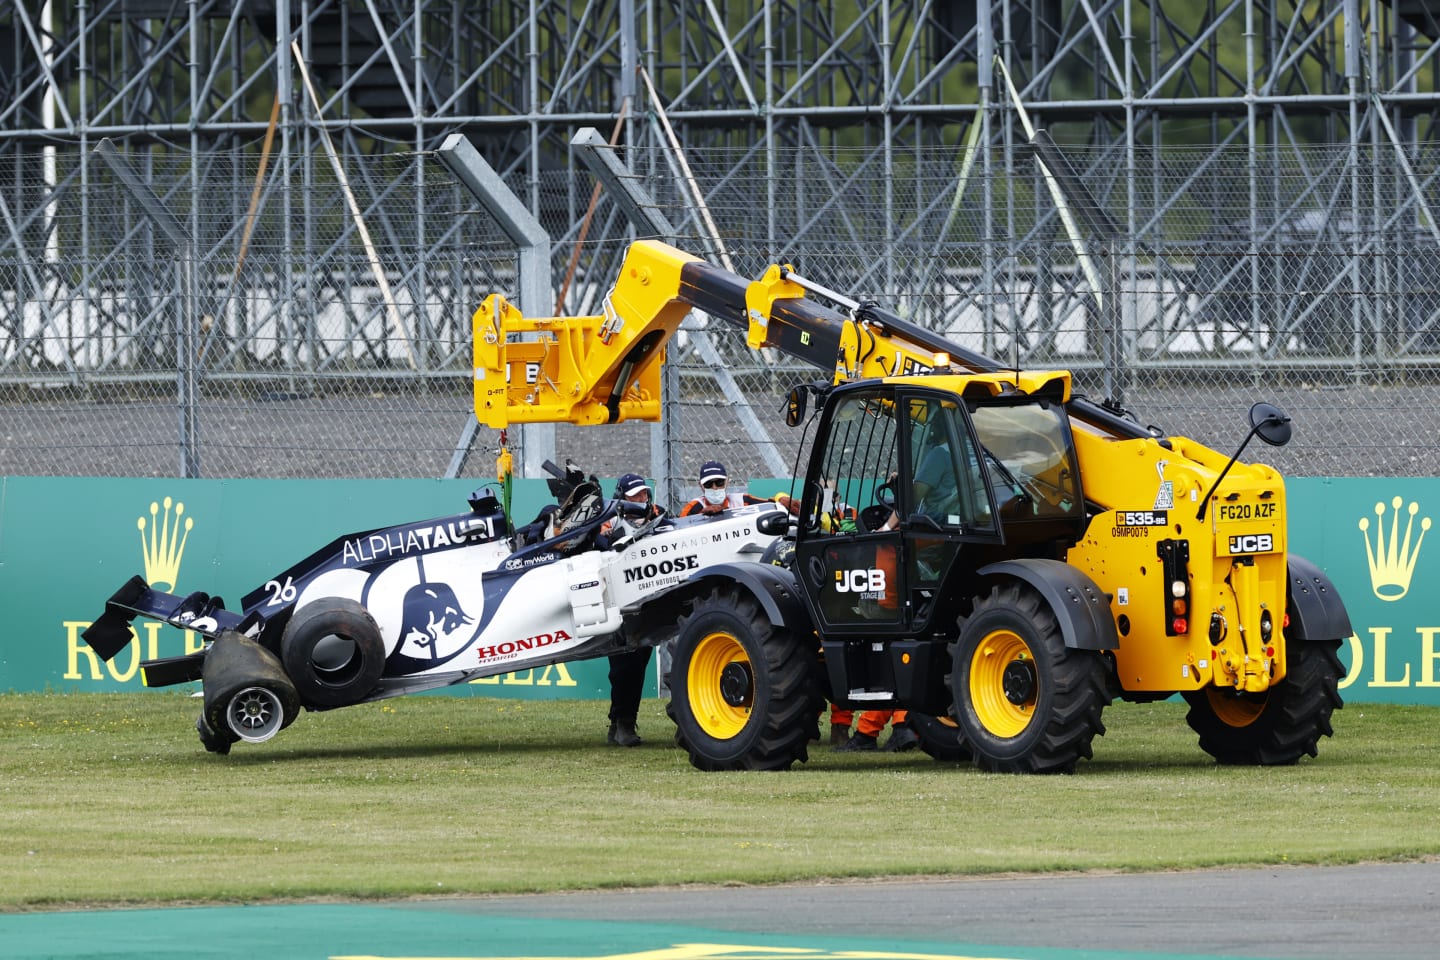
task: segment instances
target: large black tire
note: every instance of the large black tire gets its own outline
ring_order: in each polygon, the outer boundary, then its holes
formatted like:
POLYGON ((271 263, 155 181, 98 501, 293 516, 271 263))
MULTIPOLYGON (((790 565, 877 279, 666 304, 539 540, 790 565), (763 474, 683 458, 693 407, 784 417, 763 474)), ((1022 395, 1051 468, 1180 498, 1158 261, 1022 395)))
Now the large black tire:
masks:
POLYGON ((669 683, 672 698, 668 710, 677 727, 676 742, 688 752, 692 764, 700 770, 786 770, 796 761, 808 760, 807 744, 816 733, 821 700, 814 682, 816 650, 788 631, 773 626, 756 600, 740 588, 715 588, 695 602, 689 614, 679 620, 669 683))
POLYGON ((963 732, 953 716, 934 716, 913 711, 907 711, 906 722, 919 737, 921 750, 937 761, 949 763, 971 762, 974 756, 965 741, 963 732))
POLYGON ((378 683, 385 666, 384 642, 378 626, 365 608, 353 599, 325 596, 296 609, 281 639, 281 658, 285 669, 306 706, 321 709, 350 705, 363 699, 378 683))
POLYGON ((1344 706, 1337 686, 1344 670, 1338 656, 1340 639, 1324 641, 1292 641, 1287 652, 1287 677, 1264 693, 1256 695, 1236 693, 1212 687, 1183 694, 1190 707, 1186 720, 1199 736, 1199 746, 1223 765, 1292 765, 1303 756, 1315 757, 1320 736, 1332 736, 1331 714, 1344 706))
POLYGON ((1098 652, 1066 648, 1057 619, 1037 591, 1015 582, 976 600, 971 615, 961 620, 959 639, 953 646, 950 682, 956 718, 977 767, 994 772, 1039 773, 1071 773, 1079 759, 1092 757, 1092 738, 1105 732, 1101 714, 1108 701, 1105 664, 1098 652))

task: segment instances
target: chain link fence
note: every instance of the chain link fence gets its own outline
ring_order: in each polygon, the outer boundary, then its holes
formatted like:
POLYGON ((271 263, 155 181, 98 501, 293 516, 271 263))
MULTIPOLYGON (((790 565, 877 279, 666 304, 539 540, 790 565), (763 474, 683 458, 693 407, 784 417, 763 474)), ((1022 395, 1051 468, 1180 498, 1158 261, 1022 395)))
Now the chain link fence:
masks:
MULTIPOLYGON (((1142 421, 1230 452, 1244 435, 1250 402, 1275 401, 1295 419, 1295 442, 1261 455, 1291 476, 1440 476, 1431 411, 1440 391, 1440 235, 1430 214, 1436 198, 1433 145, 1419 144, 1403 164, 1395 150, 1318 146, 1274 155, 1210 147, 1128 155, 1067 147, 1066 156, 1116 232, 1074 240, 1029 155, 913 147, 878 170, 873 149, 687 150, 703 209, 671 152, 632 148, 623 157, 676 232, 665 240, 750 278, 778 260, 832 289, 880 304, 995 359, 998 365, 1072 369, 1078 392, 1121 400, 1142 421)), ((465 457, 471 398, 470 316, 490 291, 517 298, 515 248, 433 153, 344 154, 333 167, 320 150, 263 160, 256 150, 197 156, 163 147, 125 148, 119 156, 164 210, 158 219, 94 152, 60 145, 9 158, 0 173, 0 475, 271 477, 491 477, 498 437, 482 429, 465 457)), ((691 314, 672 350, 667 423, 556 429, 556 453, 608 477, 668 459, 687 492, 701 461, 719 456, 736 476, 781 476, 795 470, 801 435, 780 422, 784 391, 823 372, 749 349, 731 319, 691 314), (723 366, 739 394, 715 374, 723 366)), ((551 303, 526 313, 595 313, 635 232, 610 196, 590 205, 595 182, 577 166, 540 174, 538 219, 553 239, 551 303)))

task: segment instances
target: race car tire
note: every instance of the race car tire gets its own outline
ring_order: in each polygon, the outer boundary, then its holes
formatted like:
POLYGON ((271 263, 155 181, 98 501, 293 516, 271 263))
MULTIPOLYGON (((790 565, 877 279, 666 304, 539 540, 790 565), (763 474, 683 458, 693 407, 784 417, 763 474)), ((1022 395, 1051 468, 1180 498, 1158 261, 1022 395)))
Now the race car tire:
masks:
POLYGON ((377 685, 385 666, 385 645, 379 627, 366 609, 353 599, 340 597, 324 597, 308 603, 295 611, 281 638, 281 657, 285 670, 306 706, 320 709, 344 706, 359 702, 377 685))
POLYGON ((670 676, 671 703, 668 711, 677 724, 677 742, 688 752, 692 765, 704 771, 788 769, 794 762, 808 759, 807 747, 822 702, 814 681, 815 651, 791 632, 772 624, 752 594, 737 587, 718 587, 701 596, 679 623, 670 676))
POLYGON ((233 630, 223 631, 206 652, 202 670, 204 706, 196 725, 201 742, 210 753, 226 754, 242 737, 228 719, 233 707, 246 708, 250 714, 249 731, 263 733, 263 738, 244 736, 247 741, 260 742, 273 736, 292 722, 300 711, 301 699, 279 661, 272 652, 255 641, 233 630))
POLYGON ((283 703, 279 695, 270 687, 258 685, 244 688, 231 696, 225 707, 226 722, 231 732, 241 740, 250 743, 262 743, 267 741, 282 729, 286 716, 283 703))

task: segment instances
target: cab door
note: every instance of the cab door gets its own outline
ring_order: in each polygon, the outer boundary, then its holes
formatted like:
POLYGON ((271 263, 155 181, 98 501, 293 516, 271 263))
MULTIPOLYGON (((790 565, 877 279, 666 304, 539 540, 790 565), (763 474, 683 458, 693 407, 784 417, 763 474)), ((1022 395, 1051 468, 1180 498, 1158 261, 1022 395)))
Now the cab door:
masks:
POLYGON ((880 637, 902 634, 905 628, 903 536, 895 520, 904 429, 894 387, 882 383, 837 388, 830 397, 812 454, 801 509, 801 530, 797 538, 795 564, 812 617, 826 635, 880 637))
POLYGON ((925 632, 938 611, 949 617, 951 610, 940 595, 942 585, 955 582, 952 578, 965 573, 956 566, 976 567, 980 558, 964 553, 966 544, 991 544, 1001 541, 992 486, 988 484, 973 426, 964 403, 948 392, 912 389, 901 393, 906 435, 902 444, 905 460, 901 474, 905 481, 898 490, 899 529, 902 533, 901 552, 906 561, 902 579, 908 591, 905 602, 907 627, 913 635, 925 632))
POLYGON ((956 563, 964 563, 963 548, 966 543, 996 543, 1000 538, 992 492, 983 470, 965 405, 951 393, 915 387, 868 383, 833 391, 810 461, 795 557, 812 617, 827 635, 880 638, 916 635, 926 629, 937 608, 936 597, 956 563))

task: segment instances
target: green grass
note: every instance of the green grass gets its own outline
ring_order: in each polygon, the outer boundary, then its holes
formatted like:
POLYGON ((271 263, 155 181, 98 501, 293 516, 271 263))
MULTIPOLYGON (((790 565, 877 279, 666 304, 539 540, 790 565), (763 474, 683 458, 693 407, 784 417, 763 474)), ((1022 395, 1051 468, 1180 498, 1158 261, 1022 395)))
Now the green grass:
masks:
POLYGON ((1351 705, 1335 716, 1336 736, 1322 743, 1319 758, 1288 768, 1218 768, 1196 746, 1181 704, 1115 705, 1106 711, 1108 734, 1074 776, 1016 777, 938 764, 922 754, 839 754, 817 746, 810 762, 780 774, 702 774, 673 745, 660 701, 646 701, 640 718, 646 746, 626 751, 604 745, 605 703, 415 697, 303 716, 267 745, 238 744, 228 758, 204 753, 192 728, 200 701, 174 694, 0 695, 0 909, 51 909, 81 905, 491 893, 691 883, 761 883, 820 878, 1096 870, 1142 871, 1244 864, 1331 863, 1414 858, 1440 854, 1440 712, 1426 707, 1351 705))

